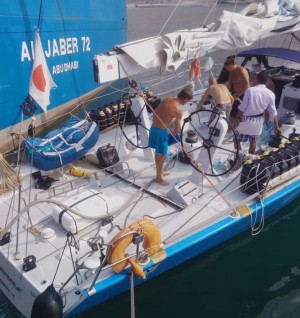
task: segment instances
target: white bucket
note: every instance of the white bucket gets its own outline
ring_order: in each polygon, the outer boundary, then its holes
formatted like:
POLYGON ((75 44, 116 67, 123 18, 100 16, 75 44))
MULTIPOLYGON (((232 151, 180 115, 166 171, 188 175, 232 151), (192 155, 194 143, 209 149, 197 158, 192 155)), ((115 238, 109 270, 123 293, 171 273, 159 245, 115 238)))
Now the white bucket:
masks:
POLYGON ((282 124, 281 129, 281 135, 287 138, 289 138, 289 134, 290 136, 291 132, 292 134, 295 127, 295 125, 282 124))

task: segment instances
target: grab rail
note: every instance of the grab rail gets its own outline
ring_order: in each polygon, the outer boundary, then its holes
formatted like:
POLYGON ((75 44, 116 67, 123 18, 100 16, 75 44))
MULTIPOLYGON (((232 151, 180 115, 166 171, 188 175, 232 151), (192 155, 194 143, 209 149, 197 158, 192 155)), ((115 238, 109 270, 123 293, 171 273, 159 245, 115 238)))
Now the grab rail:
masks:
POLYGON ((107 172, 116 166, 121 163, 127 166, 121 170, 124 172, 128 171, 128 176, 126 178, 133 177, 132 183, 135 183, 135 178, 127 162, 119 162, 111 166, 103 169, 99 171, 94 171, 92 174, 93 177, 91 178, 78 177, 52 187, 49 189, 35 194, 34 200, 38 200, 42 198, 47 198, 49 199, 58 195, 64 193, 75 190, 95 180, 100 182, 104 184, 106 180, 114 176, 118 175, 121 171, 113 172, 107 175, 100 175, 101 172, 107 172))

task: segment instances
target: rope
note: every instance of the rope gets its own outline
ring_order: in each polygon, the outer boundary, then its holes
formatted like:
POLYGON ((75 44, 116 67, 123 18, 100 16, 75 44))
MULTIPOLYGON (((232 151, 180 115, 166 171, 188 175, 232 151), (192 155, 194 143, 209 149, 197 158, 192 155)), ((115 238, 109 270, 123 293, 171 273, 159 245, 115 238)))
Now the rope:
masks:
MULTIPOLYGON (((82 213, 63 203, 55 200, 49 199, 42 199, 40 200, 36 200, 29 203, 23 208, 19 211, 17 215, 11 220, 9 224, 5 226, 5 227, 0 233, 0 239, 3 235, 3 234, 10 230, 13 225, 20 219, 25 212, 29 211, 32 206, 35 206, 42 203, 51 203, 56 205, 64 210, 68 211, 80 217, 82 217, 90 220, 94 220, 96 221, 101 219, 101 217, 97 216, 91 217, 93 216, 87 217, 85 213, 82 213)), ((117 209, 106 214, 105 217, 114 216, 116 217, 121 213, 129 206, 130 206, 137 196, 142 192, 143 188, 140 188, 139 190, 132 194, 128 200, 122 204, 122 206, 117 209)))
POLYGON ((0 170, 2 182, 2 184, 0 184, 0 195, 8 191, 12 191, 13 190, 21 184, 21 178, 20 174, 15 171, 4 158, 2 154, 0 152, 0 170))
POLYGON ((64 252, 66 248, 68 241, 68 236, 67 239, 63 248, 58 264, 53 277, 52 284, 53 284, 59 268, 61 262, 64 255, 64 252))
POLYGON ((179 5, 180 5, 182 0, 179 0, 176 6, 173 10, 169 17, 158 34, 159 37, 169 22, 173 15, 177 9, 179 5))
POLYGON ((260 220, 258 224, 256 224, 257 222, 258 213, 257 210, 257 202, 256 204, 255 213, 255 217, 253 218, 252 214, 253 216, 254 211, 250 214, 251 216, 251 234, 254 236, 260 234, 264 227, 264 219, 265 221, 264 212, 264 208, 263 199, 259 197, 259 199, 261 206, 261 216, 260 220))

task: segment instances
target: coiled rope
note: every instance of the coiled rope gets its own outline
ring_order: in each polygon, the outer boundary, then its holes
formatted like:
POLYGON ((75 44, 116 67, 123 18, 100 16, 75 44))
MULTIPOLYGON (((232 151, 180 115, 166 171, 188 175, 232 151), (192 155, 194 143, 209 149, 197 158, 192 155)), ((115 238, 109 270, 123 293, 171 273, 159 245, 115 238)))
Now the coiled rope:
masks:
POLYGON ((0 170, 1 178, 0 191, 0 195, 8 191, 14 190, 17 187, 21 184, 21 177, 9 164, 5 159, 1 153, 0 154, 0 170))

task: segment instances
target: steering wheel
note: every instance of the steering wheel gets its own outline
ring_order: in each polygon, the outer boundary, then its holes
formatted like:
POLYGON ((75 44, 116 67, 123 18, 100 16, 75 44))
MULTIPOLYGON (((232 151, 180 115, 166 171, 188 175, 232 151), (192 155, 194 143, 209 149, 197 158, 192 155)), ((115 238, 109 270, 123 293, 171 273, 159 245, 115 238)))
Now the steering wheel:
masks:
POLYGON ((143 106, 141 110, 137 116, 135 116, 131 108, 131 103, 130 99, 126 99, 128 100, 125 100, 126 110, 126 119, 124 123, 120 123, 120 128, 124 136, 129 143, 136 148, 145 149, 149 147, 149 145, 142 145, 141 142, 140 135, 143 129, 144 130, 150 131, 149 130, 142 122, 141 115, 143 111, 146 106, 146 104, 143 106), (129 138, 124 130, 124 125, 126 121, 126 126, 129 125, 134 125, 135 127, 135 136, 134 134, 132 138, 129 138))
POLYGON ((181 130, 181 144, 184 150, 184 156, 186 156, 193 167, 199 172, 200 162, 196 162, 197 158, 193 158, 195 154, 199 153, 201 150, 201 158, 207 157, 209 163, 208 167, 204 173, 209 176, 221 176, 233 169, 238 159, 239 150, 234 148, 237 143, 237 137, 235 131, 227 119, 223 117, 221 113, 210 110, 199 110, 191 113, 188 117, 184 119, 184 123, 181 130), (220 120, 225 120, 228 128, 232 131, 232 141, 225 138, 219 146, 218 146, 214 137, 216 137, 218 133, 217 125, 220 120), (186 131, 188 134, 187 140, 189 136, 193 136, 195 142, 194 145, 191 149, 185 149, 186 131))

